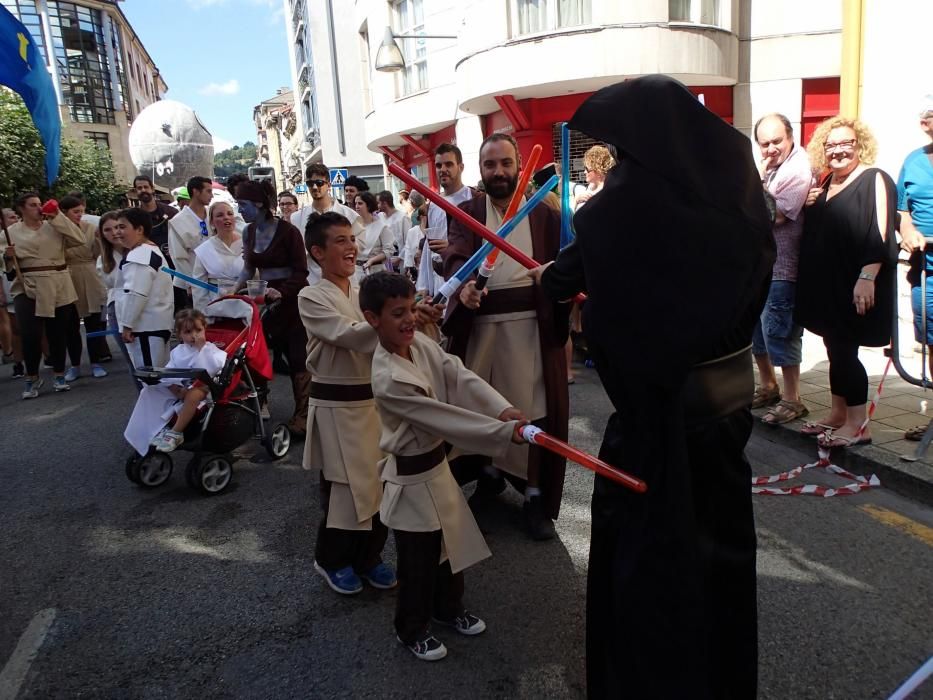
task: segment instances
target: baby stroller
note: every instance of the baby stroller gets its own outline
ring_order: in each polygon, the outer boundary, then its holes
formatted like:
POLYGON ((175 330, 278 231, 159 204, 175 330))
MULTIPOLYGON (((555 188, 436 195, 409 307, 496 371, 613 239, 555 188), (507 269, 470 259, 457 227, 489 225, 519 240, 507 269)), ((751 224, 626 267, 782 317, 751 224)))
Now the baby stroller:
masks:
POLYGON ((273 377, 258 306, 247 296, 224 296, 210 303, 205 311, 209 322, 206 332, 207 339, 226 352, 228 359, 216 380, 203 369, 184 369, 139 367, 133 375, 146 384, 157 384, 163 379, 182 379, 201 382, 208 387, 212 402, 205 406, 184 432, 184 441, 175 453, 158 452, 151 447, 146 455, 141 456, 134 450, 125 462, 126 475, 133 482, 145 488, 159 487, 170 478, 173 467, 172 455, 181 450, 193 453, 185 472, 188 485, 209 495, 221 493, 231 483, 234 460, 230 453, 253 437, 257 437, 272 459, 285 457, 290 445, 290 434, 286 424, 280 423, 268 430, 261 417, 261 406, 269 392, 265 383, 273 377), (254 377, 263 379, 258 388, 254 377))

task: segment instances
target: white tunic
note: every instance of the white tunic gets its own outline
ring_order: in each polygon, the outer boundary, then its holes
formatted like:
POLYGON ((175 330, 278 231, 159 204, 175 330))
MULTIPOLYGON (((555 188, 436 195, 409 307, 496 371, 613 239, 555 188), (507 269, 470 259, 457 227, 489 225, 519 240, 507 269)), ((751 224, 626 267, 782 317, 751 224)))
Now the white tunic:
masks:
MULTIPOLYGON (((175 269, 192 277, 195 260, 195 251, 208 237, 208 230, 206 222, 201 220, 189 206, 184 208, 181 212, 168 221, 168 237, 169 253, 175 265, 175 269)), ((188 289, 191 285, 177 277, 173 277, 173 285, 178 288, 188 289)))
MULTIPOLYGON (((442 276, 435 273, 433 266, 434 261, 440 261, 440 255, 436 253, 431 253, 426 243, 419 267, 417 286, 419 290, 424 290, 431 296, 435 295, 443 284, 444 280, 442 276)), ((447 239, 447 214, 438 206, 429 203, 427 211, 428 226, 424 233, 425 237, 430 240, 447 239)), ((469 187, 465 186, 450 195, 444 195, 444 199, 453 204, 458 205, 472 198, 474 193, 469 187)))
MULTIPOLYGON (((213 235, 194 251, 195 259, 193 270, 193 276, 198 279, 220 287, 235 283, 243 269, 244 263, 242 254, 243 246, 242 240, 238 235, 229 246, 221 240, 219 236, 213 235)), ((219 296, 219 295, 202 288, 192 285, 192 296, 194 308, 203 311, 208 304, 219 296)))
MULTIPOLYGON (((152 440, 182 406, 182 402, 172 394, 169 386, 183 384, 183 379, 167 379, 158 384, 145 386, 140 393, 124 432, 125 440, 141 455, 145 455, 152 440)), ((185 344, 178 345, 171 353, 167 367, 179 369, 205 369, 212 378, 219 373, 226 363, 227 354, 211 343, 206 343, 202 349, 198 350, 185 344)))
POLYGON ((115 303, 117 320, 120 328, 129 328, 138 333, 171 330, 174 324, 174 300, 171 277, 160 269, 166 265, 166 260, 157 246, 148 244, 138 246, 129 252, 121 263, 123 278, 123 288, 117 292, 115 303))

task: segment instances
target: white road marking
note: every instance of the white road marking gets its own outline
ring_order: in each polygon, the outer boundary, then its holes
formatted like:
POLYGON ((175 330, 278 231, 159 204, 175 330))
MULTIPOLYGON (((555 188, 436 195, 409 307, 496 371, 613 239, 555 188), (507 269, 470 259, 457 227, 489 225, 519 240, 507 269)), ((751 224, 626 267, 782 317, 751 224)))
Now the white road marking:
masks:
POLYGON ((39 611, 33 618, 21 636, 15 649, 0 673, 0 700, 15 700, 27 675, 30 667, 37 655, 56 617, 56 611, 53 607, 39 611))

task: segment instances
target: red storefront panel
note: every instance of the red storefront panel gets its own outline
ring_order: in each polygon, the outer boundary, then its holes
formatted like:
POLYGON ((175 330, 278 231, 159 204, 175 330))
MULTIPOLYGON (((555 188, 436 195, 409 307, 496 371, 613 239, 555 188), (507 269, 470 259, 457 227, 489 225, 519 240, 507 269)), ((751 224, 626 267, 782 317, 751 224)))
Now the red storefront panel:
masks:
POLYGON ((840 106, 840 77, 830 77, 828 78, 806 79, 802 80, 802 117, 801 122, 802 144, 806 146, 816 128, 825 120, 838 114, 840 106))

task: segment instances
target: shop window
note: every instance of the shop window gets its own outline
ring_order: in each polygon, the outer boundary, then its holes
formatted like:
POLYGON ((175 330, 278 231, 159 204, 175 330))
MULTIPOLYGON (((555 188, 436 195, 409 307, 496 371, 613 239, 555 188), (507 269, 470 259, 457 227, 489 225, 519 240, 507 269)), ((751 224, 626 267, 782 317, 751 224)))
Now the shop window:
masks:
POLYGON ((592 20, 591 0, 511 0, 510 4, 511 36, 518 36, 590 24, 592 20))
POLYGON ((722 27, 720 11, 720 0, 669 0, 669 22, 684 22, 722 27))
POLYGON ((428 89, 426 40, 418 35, 424 33, 424 0, 393 0, 392 5, 393 32, 399 37, 399 45, 405 60, 405 68, 398 73, 396 80, 396 93, 400 97, 428 89))

